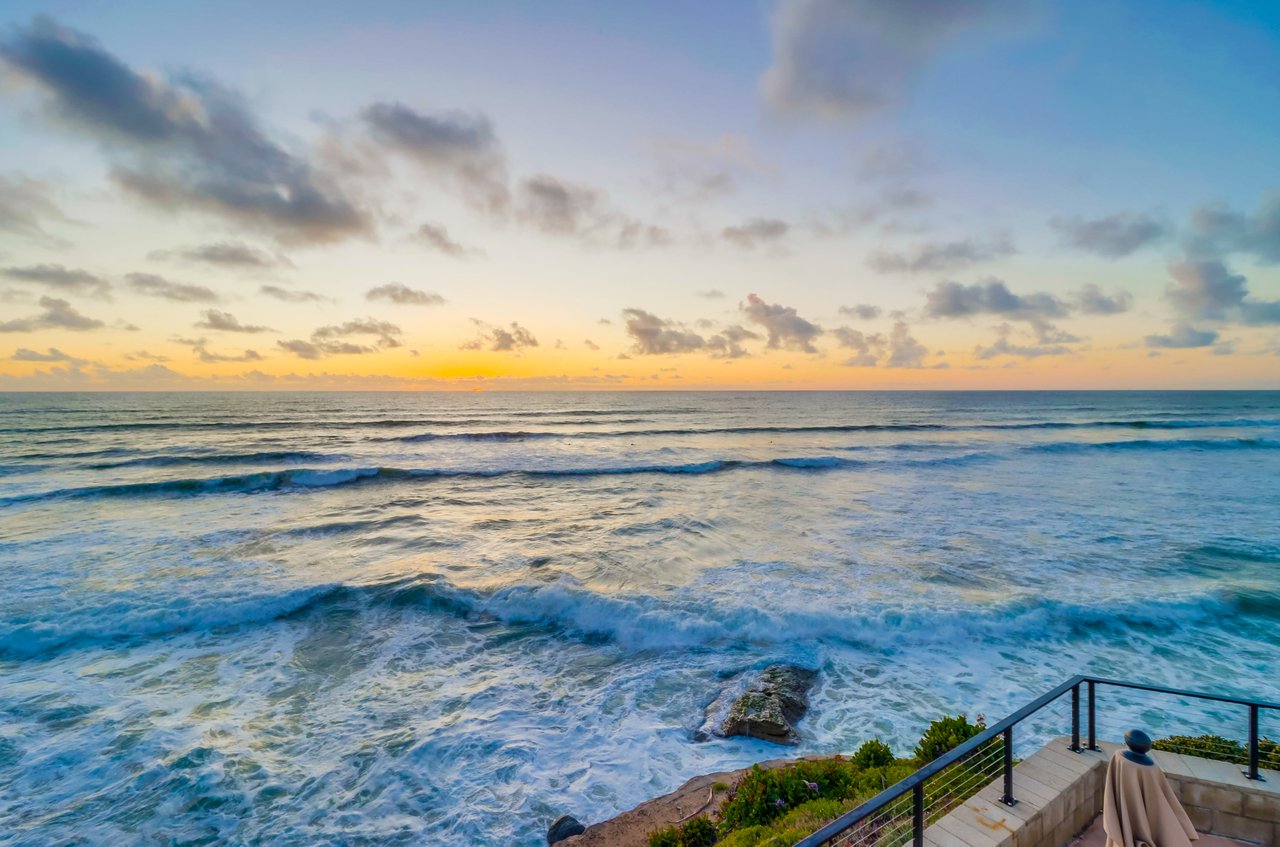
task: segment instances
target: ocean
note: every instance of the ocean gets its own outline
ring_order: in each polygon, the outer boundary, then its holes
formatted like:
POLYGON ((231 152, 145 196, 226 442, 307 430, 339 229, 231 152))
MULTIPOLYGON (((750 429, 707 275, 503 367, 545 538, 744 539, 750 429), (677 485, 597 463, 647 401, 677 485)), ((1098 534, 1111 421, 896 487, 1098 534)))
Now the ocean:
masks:
POLYGON ((538 845, 558 814, 596 822, 703 773, 784 755, 849 751, 877 736, 905 754, 928 721, 948 711, 998 717, 1072 674, 1085 672, 1280 700, 1280 393, 1248 392, 847 393, 249 393, 0 395, 0 845, 538 845), (734 679, 774 662, 794 662, 821 672, 798 749, 743 738, 694 742, 706 706, 734 679))

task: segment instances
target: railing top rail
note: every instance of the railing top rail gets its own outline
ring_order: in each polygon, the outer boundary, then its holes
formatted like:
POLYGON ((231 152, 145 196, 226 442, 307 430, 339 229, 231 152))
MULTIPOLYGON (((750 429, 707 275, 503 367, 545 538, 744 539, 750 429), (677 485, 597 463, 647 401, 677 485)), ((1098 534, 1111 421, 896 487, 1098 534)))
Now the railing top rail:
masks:
POLYGON ((1280 703, 1254 700, 1238 697, 1177 689, 1100 677, 1076 675, 1036 698, 977 735, 841 816, 796 844, 795 847, 819 847, 891 802, 905 795, 917 786, 994 739, 1010 728, 1082 683, 1090 683, 1213 701, 1280 711, 1280 703))
POLYGON ((1104 685, 1154 692, 1195 699, 1202 699, 1239 705, 1252 706, 1274 710, 1280 710, 1280 703, 1248 699, 1246 698, 1170 688, 1107 678, 1084 676, 1083 681, 1104 685))

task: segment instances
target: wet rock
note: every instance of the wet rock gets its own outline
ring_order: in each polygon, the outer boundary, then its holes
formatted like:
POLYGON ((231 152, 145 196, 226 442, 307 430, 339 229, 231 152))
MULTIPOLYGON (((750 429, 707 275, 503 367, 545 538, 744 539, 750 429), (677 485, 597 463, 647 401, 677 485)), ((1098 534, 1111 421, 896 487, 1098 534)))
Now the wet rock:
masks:
POLYGON ((708 710, 708 722, 695 736, 695 740, 703 740, 708 732, 721 737, 748 736, 780 744, 793 745, 800 741, 795 725, 808 710, 808 694, 817 678, 817 672, 789 665, 775 665, 767 668, 743 690, 725 692, 708 710))
POLYGON ((547 845, 553 845, 568 838, 585 832, 585 827, 577 819, 570 815, 563 815, 551 824, 547 833, 547 845))

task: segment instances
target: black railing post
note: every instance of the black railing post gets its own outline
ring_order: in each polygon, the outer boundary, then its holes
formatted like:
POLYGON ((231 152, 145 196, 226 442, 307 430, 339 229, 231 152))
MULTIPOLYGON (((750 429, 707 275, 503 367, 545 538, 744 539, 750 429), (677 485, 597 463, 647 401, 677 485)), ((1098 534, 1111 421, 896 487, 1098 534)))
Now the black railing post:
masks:
POLYGON ((1012 807, 1017 802, 1013 795, 1013 727, 1011 726, 1005 729, 1003 737, 1003 771, 1004 791, 1001 802, 1012 807))
POLYGON ((1262 778, 1259 773, 1259 706, 1250 704, 1249 709, 1248 763, 1248 771, 1244 772, 1248 779, 1261 781, 1262 778))
POLYGON ((1072 696, 1072 733, 1070 749, 1074 752, 1080 753, 1082 749, 1080 745, 1080 689, 1079 682, 1071 688, 1072 696))
POLYGON ((922 781, 913 787, 913 841, 914 847, 923 847, 924 841, 923 837, 924 829, 924 783, 922 781))
POLYGON ((1092 680, 1087 681, 1088 709, 1088 745, 1087 749, 1091 751, 1097 751, 1100 749, 1097 745, 1096 740, 1096 703, 1095 699, 1096 691, 1096 683, 1092 680))

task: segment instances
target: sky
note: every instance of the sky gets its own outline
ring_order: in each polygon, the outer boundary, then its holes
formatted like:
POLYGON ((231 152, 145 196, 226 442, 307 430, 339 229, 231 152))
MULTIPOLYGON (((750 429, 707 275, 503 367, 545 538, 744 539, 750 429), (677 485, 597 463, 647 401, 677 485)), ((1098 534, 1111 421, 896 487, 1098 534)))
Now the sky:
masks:
POLYGON ((0 390, 579 389, 1053 389, 1280 388, 1280 3, 1081 0, 704 0, 700 2, 292 2, 155 3, 9 0, 0 13, 0 390))

